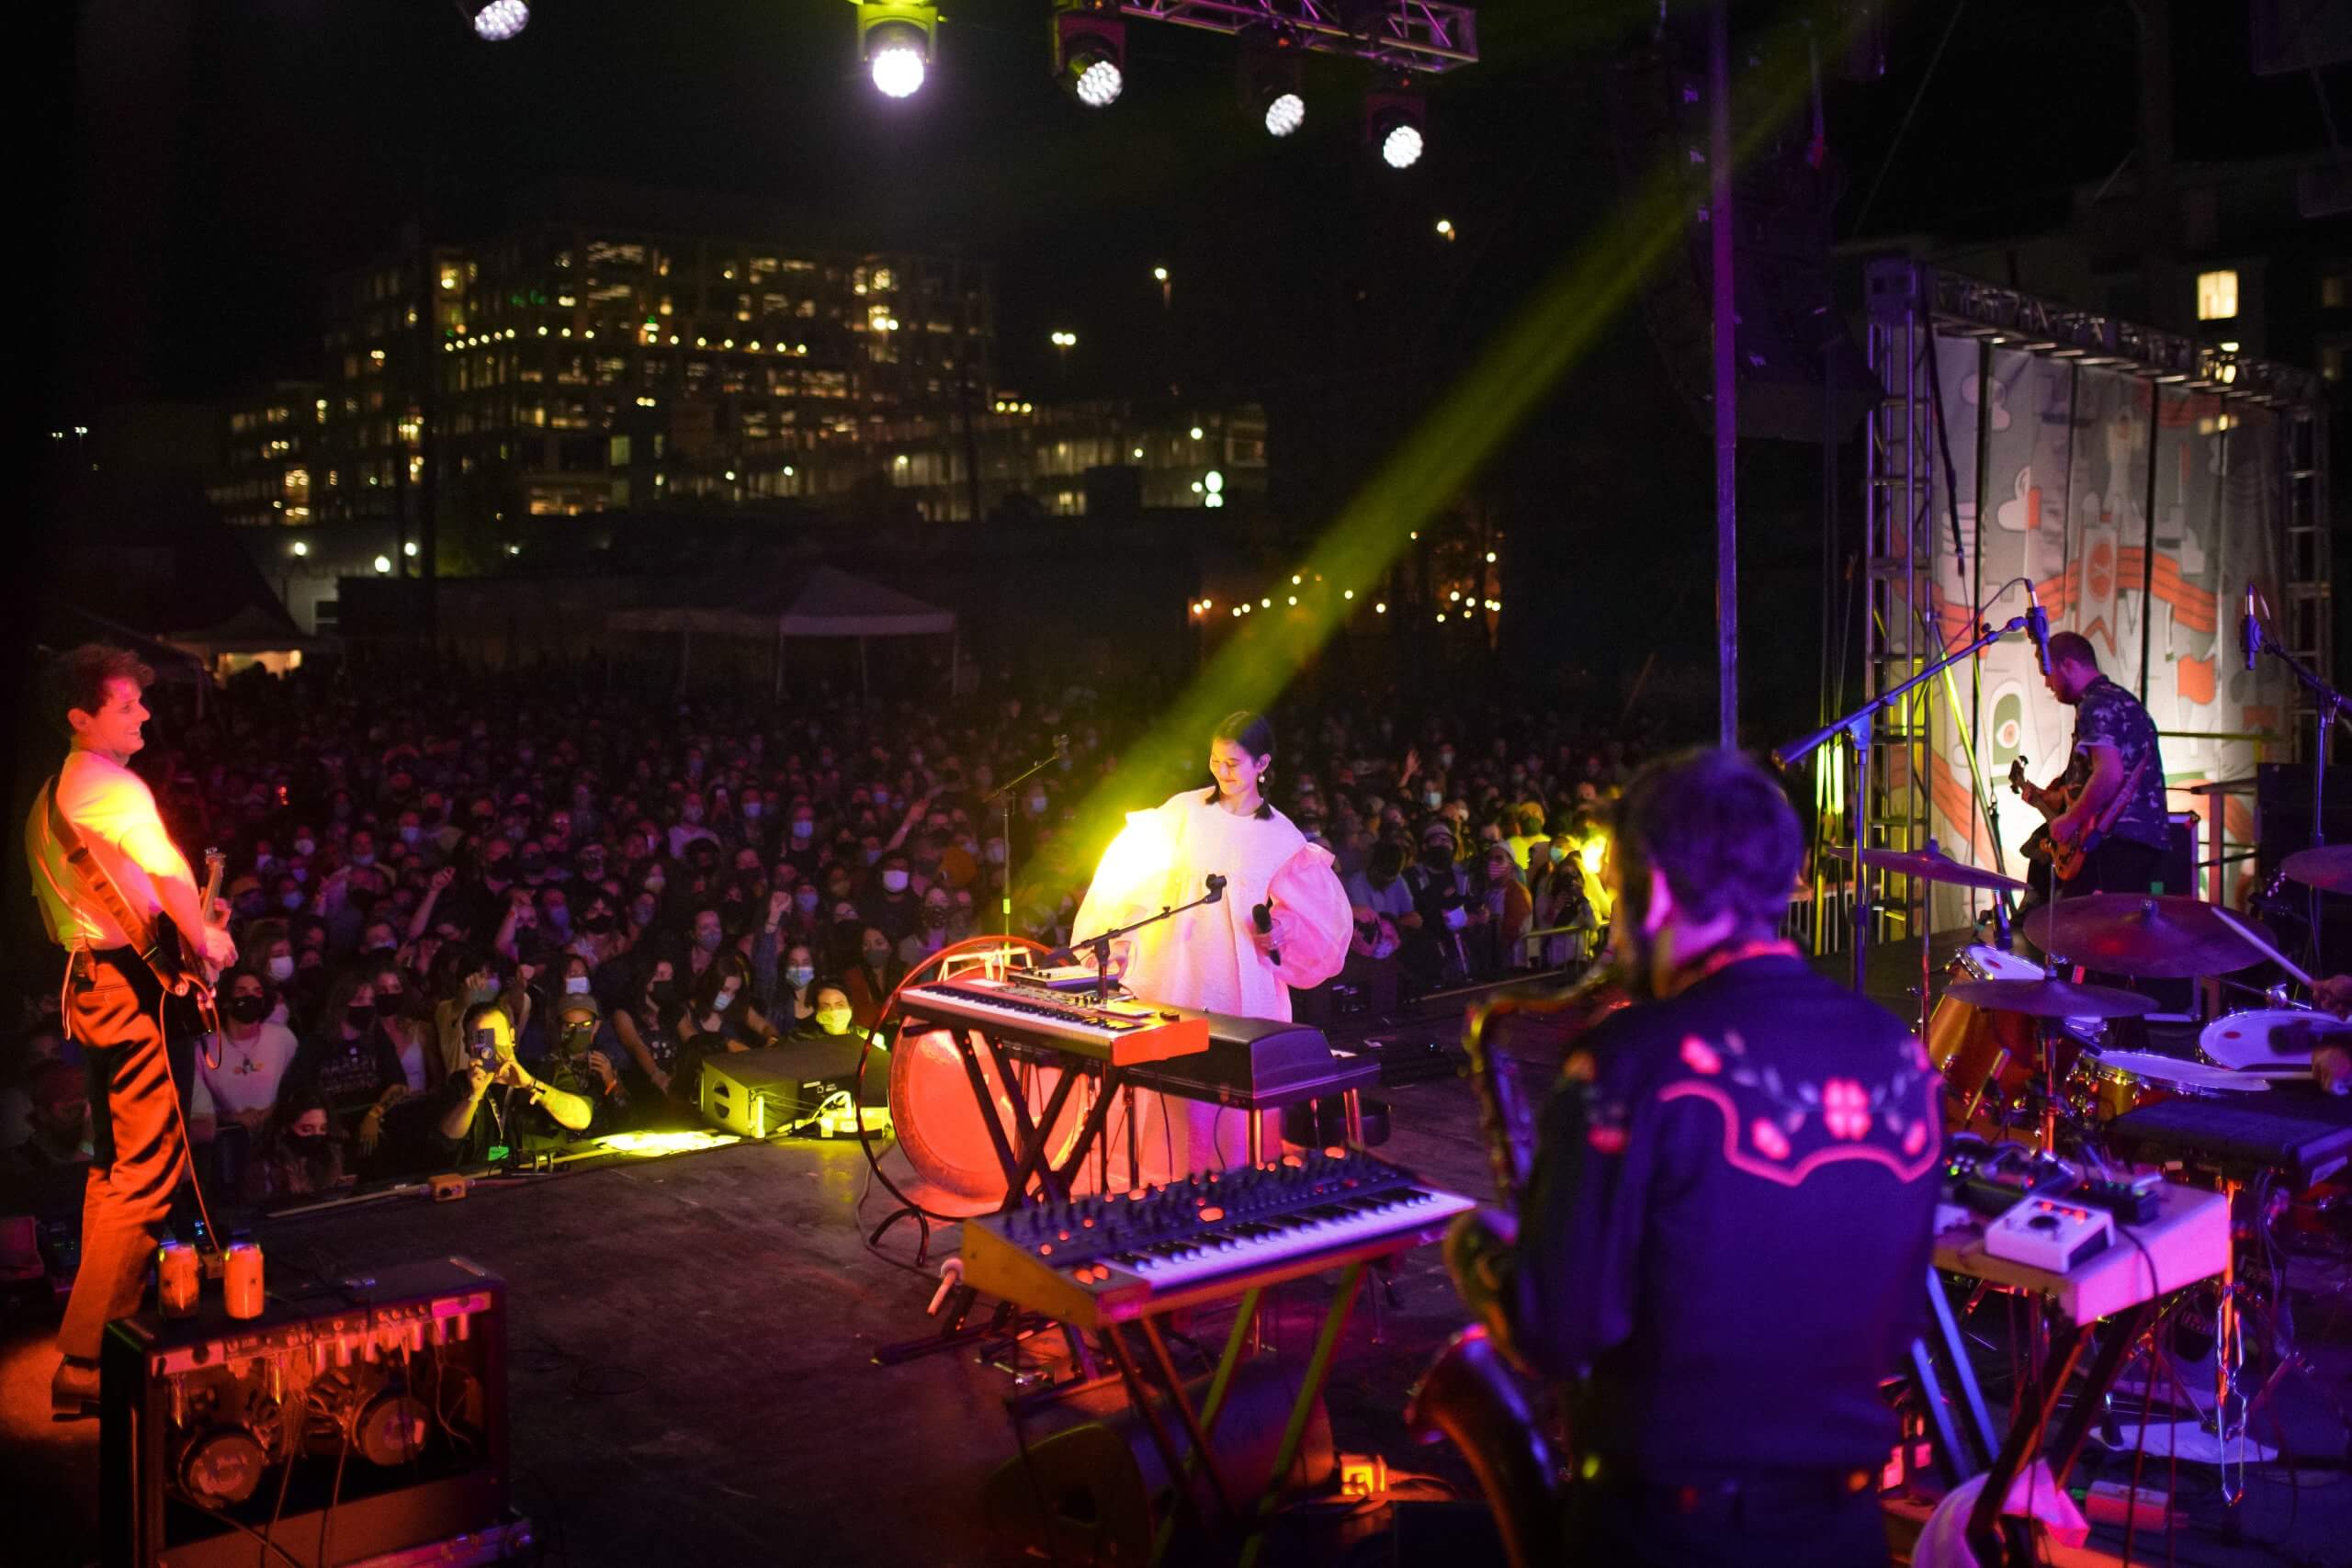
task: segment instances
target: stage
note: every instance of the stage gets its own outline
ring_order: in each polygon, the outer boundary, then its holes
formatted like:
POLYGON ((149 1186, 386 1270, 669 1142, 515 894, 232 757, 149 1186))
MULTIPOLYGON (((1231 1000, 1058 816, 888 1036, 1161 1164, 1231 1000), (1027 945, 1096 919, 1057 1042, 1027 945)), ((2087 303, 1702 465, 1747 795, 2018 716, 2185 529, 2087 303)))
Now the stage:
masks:
MULTIPOLYGON (((550 1561, 587 1565, 797 1560, 843 1565, 991 1563, 978 1504, 981 1478, 1017 1453, 1003 1402, 1012 1380, 961 1353, 874 1366, 876 1348, 924 1333, 934 1275, 911 1273, 912 1229, 901 1224, 871 1252, 863 1235, 890 1206, 854 1143, 779 1142, 635 1161, 481 1188, 453 1204, 401 1198, 266 1224, 257 1230, 275 1286, 456 1253, 508 1281, 514 1493, 550 1561)), ((1338 1448, 1467 1486, 1467 1472, 1450 1452, 1409 1443, 1399 1418, 1406 1389, 1462 1318, 1432 1247, 1406 1257, 1390 1300, 1361 1302, 1339 1355, 1328 1398, 1338 1448)), ((18 1321, 0 1348, 0 1467, 17 1500, 8 1562, 28 1565, 93 1562, 97 1501, 96 1423, 51 1425, 44 1414, 50 1325, 18 1321)), ((2260 1472, 2238 1520, 2245 1540, 2223 1544, 2209 1471, 2182 1472, 2199 1528, 2179 1542, 2178 1561, 2196 1564, 2323 1562, 2352 1538, 2352 1497, 2338 1437, 2308 1388, 2290 1382, 2279 1407, 2302 1464, 2301 1493, 2260 1472)), ((1381 1153, 1439 1185, 1484 1197, 1490 1180, 1469 1085, 1441 1079, 1387 1089, 1396 1132, 1381 1153)), ((1283 1287, 1273 1338, 1289 1367, 1304 1362, 1328 1279, 1283 1287)), ((2342 1298, 2301 1313, 2305 1342, 2339 1391, 2352 1382, 2342 1298)), ((1294 1536, 1280 1562, 1381 1564, 1398 1561, 1384 1537, 1309 1549, 1294 1536)), ((1213 1348, 1222 1314, 1208 1314, 1192 1330, 1213 1348)), ((953 1233, 933 1238, 933 1260, 953 1253, 953 1233)), ((2143 1529, 2141 1561, 2165 1561, 2143 1529)))

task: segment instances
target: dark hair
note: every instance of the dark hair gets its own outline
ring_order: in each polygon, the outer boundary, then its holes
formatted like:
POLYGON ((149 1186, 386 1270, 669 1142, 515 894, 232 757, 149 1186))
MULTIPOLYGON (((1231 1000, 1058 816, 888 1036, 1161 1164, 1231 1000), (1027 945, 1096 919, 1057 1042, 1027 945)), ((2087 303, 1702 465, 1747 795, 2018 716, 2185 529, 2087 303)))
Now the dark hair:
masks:
POLYGON ((2099 667, 2094 647, 2088 638, 2078 633, 2068 631, 2052 634, 2049 638, 2050 657, 2053 666, 2063 663, 2079 663, 2098 672, 2099 667))
POLYGON ((1271 722, 1262 715, 1248 710, 1235 710, 1221 720, 1214 729, 1212 739, 1238 743, 1252 759, 1271 758, 1274 750, 1275 738, 1271 722))
POLYGON ((1735 751, 1699 748, 1648 763, 1629 784, 1615 814, 1614 846, 1622 884, 1636 911, 1645 898, 1652 868, 1662 873, 1677 904, 1696 920, 1707 920, 1728 911, 1747 927, 1776 927, 1792 894, 1804 845, 1798 819, 1780 784, 1750 760, 1735 751))
POLYGON ((741 955, 733 953, 723 953, 714 958, 694 983, 689 995, 689 1009, 696 1020, 712 1010, 712 1005, 726 981, 730 977, 739 980, 738 999, 748 999, 752 979, 749 964, 741 955))
POLYGON ((41 709, 53 725, 69 736, 73 733, 67 715, 75 709, 94 716, 104 704, 107 682, 127 678, 143 691, 154 679, 154 671, 128 650, 102 643, 86 643, 57 654, 46 664, 41 676, 41 709))
MULTIPOLYGON (((1228 741, 1238 745, 1252 759, 1271 759, 1275 742, 1272 723, 1261 715, 1247 710, 1236 710, 1226 716, 1214 729, 1212 739, 1228 741)), ((1273 812, 1271 801, 1262 800, 1254 816, 1258 820, 1272 820, 1273 812)), ((1217 784, 1213 782, 1204 797, 1205 803, 1214 805, 1223 793, 1217 784)))

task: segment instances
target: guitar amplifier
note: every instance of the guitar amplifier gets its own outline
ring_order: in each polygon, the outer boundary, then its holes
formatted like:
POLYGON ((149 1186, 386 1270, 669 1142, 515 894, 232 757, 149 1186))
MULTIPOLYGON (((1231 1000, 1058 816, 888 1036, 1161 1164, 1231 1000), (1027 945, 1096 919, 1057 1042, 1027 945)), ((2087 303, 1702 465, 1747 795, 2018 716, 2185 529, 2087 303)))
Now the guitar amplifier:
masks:
POLYGON ((528 1523, 511 1517, 504 1353, 506 1305, 503 1282, 460 1258, 396 1267, 290 1300, 271 1299, 258 1318, 231 1319, 215 1295, 186 1320, 143 1314, 110 1325, 101 1355, 102 1560, 111 1568, 246 1568, 260 1556, 306 1563, 356 1562, 424 1548, 442 1564, 495 1561, 530 1541, 528 1523))

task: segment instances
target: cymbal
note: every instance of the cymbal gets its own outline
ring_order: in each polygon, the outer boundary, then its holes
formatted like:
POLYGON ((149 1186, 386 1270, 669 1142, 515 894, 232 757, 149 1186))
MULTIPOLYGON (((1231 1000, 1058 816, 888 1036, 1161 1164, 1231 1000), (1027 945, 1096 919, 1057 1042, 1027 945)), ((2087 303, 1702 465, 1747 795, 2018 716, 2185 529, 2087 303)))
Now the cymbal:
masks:
POLYGON ((2284 874, 2290 879, 2325 892, 2342 894, 2352 893, 2352 844, 2314 847, 2289 854, 2280 865, 2284 874))
POLYGON ((2117 987, 2076 985, 2061 980, 1969 980, 1947 987, 1945 996, 1989 1010, 2013 1012, 2041 1018, 2074 1019, 2136 1016, 2154 1010, 2155 999, 2117 987))
MULTIPOLYGON (((2224 974, 2247 967, 2265 956, 2208 903, 2192 896, 2102 892, 2070 897, 2031 911, 2020 925, 2034 946, 2090 968, 2144 977, 2189 977, 2224 974)), ((2239 916, 2241 922, 2267 942, 2271 934, 2256 921, 2239 916)))
MULTIPOLYGON (((1993 872, 1965 865, 1948 857, 1930 842, 1928 849, 1916 852, 1868 848, 1860 852, 1860 863, 1867 868, 1912 876, 1932 882, 1985 890, 2026 891, 2030 884, 1993 872)), ((1834 858, 1852 859, 1856 856, 1850 847, 1835 846, 1826 852, 1834 858)))

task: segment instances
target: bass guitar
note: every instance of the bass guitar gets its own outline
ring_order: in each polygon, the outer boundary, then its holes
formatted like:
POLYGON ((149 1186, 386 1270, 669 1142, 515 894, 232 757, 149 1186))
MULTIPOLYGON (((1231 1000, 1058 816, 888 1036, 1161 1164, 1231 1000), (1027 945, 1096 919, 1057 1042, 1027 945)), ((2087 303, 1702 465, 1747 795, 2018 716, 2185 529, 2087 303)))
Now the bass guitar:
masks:
POLYGON ((2010 788, 2048 818, 2028 840, 2022 850, 2029 860, 2048 864, 2056 882, 2068 882, 2079 875, 2090 852, 2096 849, 2132 796, 2148 762, 2144 755, 2128 774, 2122 786, 2093 820, 2086 823, 2071 840, 2064 840, 2052 831, 2052 821, 2070 811, 2080 798, 2080 788, 2062 785, 2047 789, 2032 784, 2026 775, 2023 758, 2013 760, 2009 774, 2010 788))

